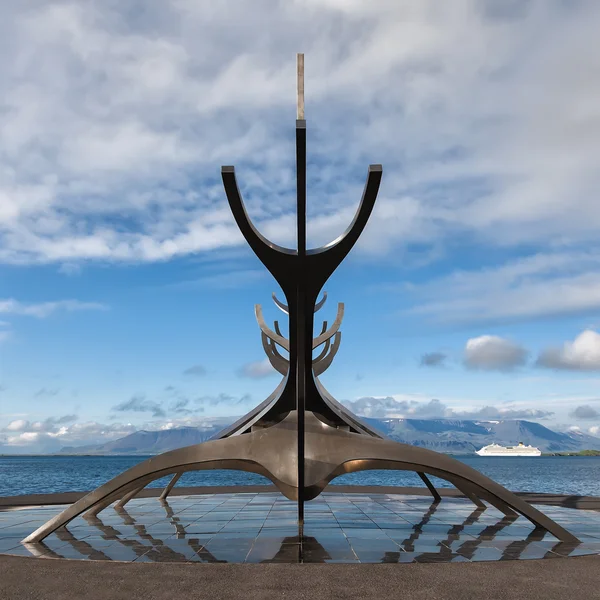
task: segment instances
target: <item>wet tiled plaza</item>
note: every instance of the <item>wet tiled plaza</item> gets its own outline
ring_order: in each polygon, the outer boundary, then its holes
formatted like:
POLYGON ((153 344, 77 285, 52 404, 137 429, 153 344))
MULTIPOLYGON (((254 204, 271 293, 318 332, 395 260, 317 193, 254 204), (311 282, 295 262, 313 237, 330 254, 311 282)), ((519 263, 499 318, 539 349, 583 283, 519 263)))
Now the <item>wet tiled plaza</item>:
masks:
POLYGON ((64 509, 64 505, 0 510, 0 553, 49 558, 150 562, 315 563, 376 563, 453 562, 561 558, 589 554, 600 554, 600 512, 549 506, 537 507, 579 538, 580 544, 563 544, 548 533, 536 529, 525 518, 509 519, 492 507, 478 512, 466 499, 446 498, 435 506, 428 497, 385 494, 354 494, 326 493, 306 504, 304 536, 299 539, 296 521, 296 505, 277 493, 240 493, 170 497, 167 503, 154 498, 131 500, 124 510, 105 509, 96 517, 78 518, 37 544, 23 545, 19 541, 64 509))

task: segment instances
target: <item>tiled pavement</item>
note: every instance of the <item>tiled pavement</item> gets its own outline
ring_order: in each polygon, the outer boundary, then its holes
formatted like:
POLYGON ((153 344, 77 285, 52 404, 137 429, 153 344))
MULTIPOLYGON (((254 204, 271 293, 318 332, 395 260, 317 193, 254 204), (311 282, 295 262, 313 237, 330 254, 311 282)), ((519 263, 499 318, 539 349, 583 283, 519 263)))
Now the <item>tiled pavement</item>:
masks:
POLYGON ((129 501, 125 510, 104 509, 97 518, 77 518, 38 544, 24 546, 20 541, 66 506, 47 506, 0 510, 0 554, 78 559, 148 562, 267 563, 370 563, 457 562, 555 558, 600 553, 600 512, 545 506, 538 508, 581 539, 581 544, 564 544, 545 532, 537 530, 525 519, 510 520, 493 508, 474 512, 474 506, 464 499, 446 498, 436 506, 427 497, 384 494, 356 494, 326 493, 306 504, 304 536, 299 539, 296 521, 296 505, 277 493, 239 493, 172 497, 166 504, 153 497, 129 501))

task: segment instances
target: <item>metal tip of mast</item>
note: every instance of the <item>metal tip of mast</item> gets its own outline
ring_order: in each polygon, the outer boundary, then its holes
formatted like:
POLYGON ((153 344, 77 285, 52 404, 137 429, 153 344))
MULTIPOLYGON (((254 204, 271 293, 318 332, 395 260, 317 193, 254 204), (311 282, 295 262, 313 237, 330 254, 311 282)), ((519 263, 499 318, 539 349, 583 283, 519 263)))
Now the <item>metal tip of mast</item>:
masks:
POLYGON ((304 53, 297 53, 297 120, 305 120, 304 105, 304 53))

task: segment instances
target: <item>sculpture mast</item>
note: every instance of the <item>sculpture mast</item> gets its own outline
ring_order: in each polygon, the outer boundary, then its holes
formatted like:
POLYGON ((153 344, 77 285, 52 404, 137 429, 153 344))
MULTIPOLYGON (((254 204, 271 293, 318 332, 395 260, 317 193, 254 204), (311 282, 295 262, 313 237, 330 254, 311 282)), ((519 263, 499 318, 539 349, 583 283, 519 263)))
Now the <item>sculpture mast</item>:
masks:
POLYGON ((307 365, 308 340, 312 341, 313 333, 313 319, 306 313, 306 284, 304 280, 306 276, 306 124, 304 113, 304 54, 297 53, 297 101, 296 146, 297 194, 297 220, 298 274, 296 299, 298 312, 296 324, 297 328, 296 337, 297 342, 296 389, 297 428, 298 442, 298 517, 299 535, 303 536, 304 509, 305 417, 306 397, 308 369, 312 367, 312 342, 310 348, 310 361, 307 365))

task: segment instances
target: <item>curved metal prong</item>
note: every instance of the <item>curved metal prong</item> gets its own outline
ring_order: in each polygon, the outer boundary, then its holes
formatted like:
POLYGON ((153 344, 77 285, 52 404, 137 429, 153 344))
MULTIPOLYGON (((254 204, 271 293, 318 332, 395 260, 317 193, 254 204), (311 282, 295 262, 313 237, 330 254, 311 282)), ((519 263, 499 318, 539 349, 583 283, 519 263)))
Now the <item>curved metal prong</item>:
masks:
POLYGON ((228 201, 235 220, 241 232, 257 256, 267 267, 274 274, 274 270, 281 271, 281 255, 295 256, 297 251, 278 246, 262 235, 255 227, 251 221, 247 213, 239 191, 235 174, 235 170, 233 166, 222 166, 221 170, 223 183, 228 201), (279 264, 279 268, 276 267, 276 260, 279 264))
POLYGON ((330 345, 330 339, 326 340, 322 350, 320 354, 316 357, 314 357, 312 362, 313 366, 317 363, 323 359, 329 349, 330 345))
POLYGON ((280 353, 278 349, 276 344, 273 341, 269 340, 269 346, 274 355, 279 359, 284 361, 287 364, 289 364, 289 360, 280 353))
POLYGON ((255 304, 255 313, 256 319, 261 330, 265 334, 272 340, 281 346, 286 350, 289 351, 289 340, 280 335, 276 333, 267 326, 262 313, 262 306, 259 304, 255 304))
POLYGON ((328 262, 327 271, 328 269, 327 279, 350 251, 358 239, 365 227, 372 211, 376 200, 382 177, 382 164, 374 164, 369 166, 367 179, 359 206, 352 222, 343 234, 333 241, 321 248, 309 251, 309 256, 323 258, 325 254, 332 258, 328 262))
POLYGON ((275 292, 272 293, 272 298, 277 307, 281 309, 285 314, 289 314, 289 309, 287 305, 278 300, 276 296, 275 292))
POLYGON ((329 354, 316 363, 313 363, 313 369, 315 376, 321 375, 331 364, 339 348, 341 340, 341 332, 337 332, 335 335, 334 341, 331 347, 329 354))
POLYGON ((320 310, 325 303, 327 299, 327 292, 323 292, 323 298, 318 302, 315 305, 314 311, 315 313, 320 310))
POLYGON ((313 350, 317 347, 333 336, 339 329, 344 315, 344 303, 338 303, 338 308, 336 318, 333 324, 327 331, 323 332, 313 340, 313 350))
MULTIPOLYGON (((274 322, 274 328, 276 333, 280 336, 284 337, 281 331, 279 326, 279 322, 277 320, 275 321, 274 322)), ((286 337, 285 339, 287 339, 286 337)))
POLYGON ((277 371, 284 376, 287 375, 289 368, 289 362, 287 361, 275 351, 275 344, 269 343, 269 339, 265 333, 261 331, 261 338, 264 351, 271 365, 277 371))

